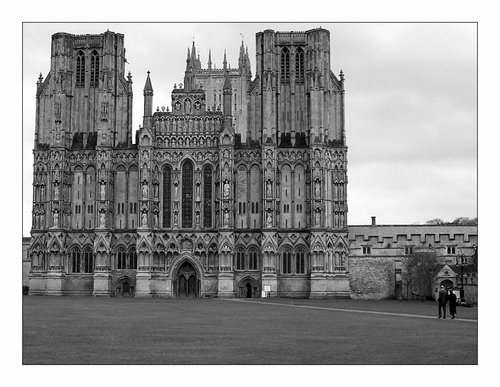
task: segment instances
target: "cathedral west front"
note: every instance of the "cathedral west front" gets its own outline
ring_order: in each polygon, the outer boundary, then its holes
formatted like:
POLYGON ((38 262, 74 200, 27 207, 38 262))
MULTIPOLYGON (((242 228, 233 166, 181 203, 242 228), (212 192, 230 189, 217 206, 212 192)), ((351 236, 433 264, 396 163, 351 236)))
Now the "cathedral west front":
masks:
POLYGON ((173 87, 170 107, 153 108, 154 75, 148 72, 143 91, 143 125, 132 135, 132 76, 125 71, 124 35, 110 31, 96 35, 53 34, 49 73, 37 81, 33 177, 33 200, 30 256, 29 293, 33 295, 71 295, 165 297, 261 297, 263 291, 270 297, 349 297, 347 201, 347 152, 344 121, 344 76, 333 74, 330 64, 330 32, 322 28, 301 32, 277 32, 269 29, 256 34, 255 77, 252 73, 248 50, 241 44, 237 68, 230 68, 224 56, 223 69, 214 68, 210 55, 204 69, 194 44, 188 49, 183 83, 173 87))

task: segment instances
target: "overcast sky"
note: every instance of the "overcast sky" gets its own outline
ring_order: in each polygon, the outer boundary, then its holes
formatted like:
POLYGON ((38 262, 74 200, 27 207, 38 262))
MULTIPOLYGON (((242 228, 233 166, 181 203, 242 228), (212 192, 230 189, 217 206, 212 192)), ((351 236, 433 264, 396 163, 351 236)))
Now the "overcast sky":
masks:
POLYGON ((249 51, 253 76, 255 76, 255 34, 265 29, 302 31, 319 27, 329 29, 331 36, 331 63, 334 74, 343 70, 346 80, 346 133, 348 150, 348 224, 369 224, 371 216, 377 216, 377 224, 414 224, 437 218, 450 221, 459 216, 477 217, 477 38, 476 23, 389 23, 292 24, 284 23, 167 24, 151 23, 146 24, 88 23, 69 24, 57 23, 24 23, 23 28, 23 196, 24 214, 23 235, 28 235, 31 226, 33 141, 34 135, 36 81, 40 73, 46 77, 50 68, 51 35, 58 32, 99 34, 108 30, 124 34, 127 62, 126 72, 132 73, 134 98, 133 125, 134 132, 142 122, 143 108, 142 89, 149 70, 154 91, 153 106, 170 106, 170 94, 174 84, 183 81, 187 48, 195 41, 202 65, 206 67, 209 48, 212 52, 212 63, 222 68, 223 52, 227 49, 227 59, 232 67, 237 67, 239 48, 243 40, 249 51))

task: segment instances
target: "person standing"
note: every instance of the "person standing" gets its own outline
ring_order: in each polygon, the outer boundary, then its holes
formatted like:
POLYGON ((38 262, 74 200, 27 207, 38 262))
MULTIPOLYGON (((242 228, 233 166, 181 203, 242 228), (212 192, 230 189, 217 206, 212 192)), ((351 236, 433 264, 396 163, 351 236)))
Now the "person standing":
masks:
POLYGON ((445 319, 446 317, 446 307, 448 296, 448 294, 443 285, 441 285, 440 288, 438 295, 438 318, 442 318, 445 319))
POLYGON ((454 319, 456 314, 456 304, 457 298, 455 294, 452 290, 453 289, 449 289, 448 299, 449 305, 449 312, 451 316, 451 319, 454 319))

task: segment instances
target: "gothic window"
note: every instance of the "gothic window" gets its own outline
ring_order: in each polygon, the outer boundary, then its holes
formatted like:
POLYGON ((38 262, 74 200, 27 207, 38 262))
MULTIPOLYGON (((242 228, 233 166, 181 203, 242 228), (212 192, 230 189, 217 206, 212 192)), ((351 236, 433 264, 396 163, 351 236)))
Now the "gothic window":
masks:
POLYGON ((249 257, 249 270, 258 270, 258 254, 256 250, 255 249, 251 249, 253 250, 250 250, 248 255, 249 257))
POLYGON ((94 50, 95 51, 92 51, 90 60, 91 64, 90 73, 90 87, 98 87, 99 69, 99 56, 98 52, 94 50))
POLYGON ((292 255, 290 250, 288 249, 287 249, 283 251, 282 256, 282 273, 285 274, 290 274, 292 271, 292 255))
POLYGON ((290 74, 290 54, 288 48, 285 47, 282 51, 281 54, 281 80, 284 84, 289 82, 290 74))
POLYGON ((83 254, 83 272, 86 273, 93 273, 93 253, 91 249, 90 248, 86 248, 83 254))
POLYGON ((120 269, 126 269, 126 254, 124 250, 120 248, 117 253, 116 258, 116 269, 122 270, 120 269))
POLYGON ((132 269, 136 270, 137 268, 137 254, 135 249, 133 247, 129 252, 128 256, 129 260, 129 268, 132 269))
POLYGON ((370 255, 371 253, 371 247, 369 246, 363 246, 362 248, 364 256, 365 255, 370 255))
POLYGON ((184 164, 182 168, 182 228, 192 228, 193 219, 193 215, 192 211, 193 207, 193 166, 192 162, 188 160, 184 164))
POLYGON ((296 83, 304 83, 304 51, 300 48, 298 48, 296 54, 296 62, 295 66, 296 78, 296 83))
POLYGON ((297 252, 295 257, 296 261, 296 273, 298 274, 302 274, 306 272, 305 269, 305 254, 303 250, 301 249, 300 248, 297 252))
POLYGON ((413 250, 413 246, 406 246, 405 249, 405 255, 412 255, 414 251, 413 250))
POLYGON ((71 268, 71 272, 74 273, 80 273, 81 271, 81 257, 80 250, 76 247, 72 250, 71 257, 71 261, 72 263, 71 268))
POLYGON ((171 180, 172 170, 170 166, 165 166, 163 173, 163 228, 171 228, 171 180))
POLYGON ((447 254, 452 255, 450 254, 455 254, 455 247, 453 246, 448 246, 447 249, 447 254))
POLYGON ((245 268, 245 257, 244 250, 241 248, 239 248, 236 253, 236 270, 244 270, 245 268))
POLYGON ((212 228, 212 169, 209 165, 205 165, 203 173, 204 187, 204 214, 203 212, 204 220, 204 228, 212 228))
POLYGON ((78 87, 84 87, 85 79, 85 57, 83 52, 79 51, 77 55, 76 64, 76 81, 75 86, 78 87))

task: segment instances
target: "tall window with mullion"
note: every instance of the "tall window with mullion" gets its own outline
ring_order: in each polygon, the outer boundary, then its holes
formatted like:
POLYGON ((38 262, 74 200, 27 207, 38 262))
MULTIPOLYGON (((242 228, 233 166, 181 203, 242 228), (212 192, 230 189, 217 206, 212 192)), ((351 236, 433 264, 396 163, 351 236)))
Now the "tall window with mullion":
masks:
POLYGON ((184 164, 182 168, 182 228, 193 228, 193 165, 191 161, 187 160, 184 164))
POLYGON ((292 272, 292 254, 290 249, 286 248, 282 253, 282 274, 291 274, 292 272))
POLYGON ((203 172, 204 189, 203 196, 204 194, 203 219, 203 223, 205 228, 212 228, 212 169, 210 165, 205 165, 203 172))
POLYGON ((245 253, 243 248, 238 248, 236 254, 236 270, 245 270, 245 253))

